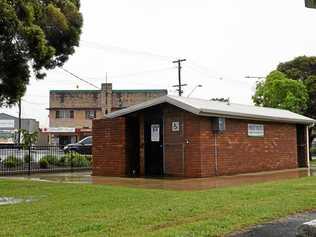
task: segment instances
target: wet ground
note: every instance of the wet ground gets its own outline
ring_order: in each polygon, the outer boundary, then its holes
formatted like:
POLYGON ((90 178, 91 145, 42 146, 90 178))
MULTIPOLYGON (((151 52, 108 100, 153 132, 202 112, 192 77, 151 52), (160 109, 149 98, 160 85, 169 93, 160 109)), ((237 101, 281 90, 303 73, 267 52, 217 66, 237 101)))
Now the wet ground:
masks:
POLYGON ((231 235, 227 236, 228 237, 294 237, 296 236, 297 228, 302 224, 309 221, 316 219, 316 212, 308 212, 310 213, 306 213, 292 216, 269 223, 261 225, 259 225, 250 230, 244 232, 231 235))
POLYGON ((8 197, 0 197, 0 206, 5 205, 12 205, 24 202, 28 203, 31 202, 32 202, 36 199, 30 198, 24 198, 8 197))
POLYGON ((156 189, 177 190, 187 191, 200 190, 205 190, 213 188, 222 187, 239 186, 258 183, 281 180, 293 179, 308 176, 316 176, 316 169, 294 169, 296 170, 291 170, 267 172, 229 176, 205 178, 186 179, 166 178, 130 178, 108 177, 97 177, 91 176, 90 172, 46 174, 35 174, 35 175, 19 177, 4 177, 7 179, 28 179, 32 180, 54 182, 77 183, 108 185, 138 188, 156 189))

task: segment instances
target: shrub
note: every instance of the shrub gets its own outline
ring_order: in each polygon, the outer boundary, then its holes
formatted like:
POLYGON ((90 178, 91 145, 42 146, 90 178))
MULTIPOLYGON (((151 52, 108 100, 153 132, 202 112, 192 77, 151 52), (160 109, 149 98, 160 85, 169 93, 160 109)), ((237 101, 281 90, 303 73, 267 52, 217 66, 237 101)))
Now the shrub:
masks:
POLYGON ((56 156, 50 155, 46 155, 41 158, 45 160, 49 163, 47 164, 53 165, 57 165, 59 161, 59 158, 56 156))
POLYGON ((39 162, 40 168, 45 169, 47 169, 49 164, 49 162, 44 158, 42 158, 39 162))
POLYGON ((8 156, 3 162, 4 166, 8 168, 13 168, 17 166, 22 163, 21 160, 14 156, 8 156))
POLYGON ((314 147, 311 147, 311 153, 315 155, 316 155, 316 146, 312 146, 314 147))
POLYGON ((70 166, 72 165, 74 167, 89 167, 91 162, 91 158, 89 156, 81 155, 82 154, 71 152, 73 153, 69 153, 64 156, 60 158, 58 165, 61 166, 70 166))
POLYGON ((79 155, 74 155, 72 161, 73 168, 74 167, 88 167, 90 166, 90 162, 88 160, 86 156, 81 155, 77 154, 79 155))
POLYGON ((29 154, 26 154, 26 156, 25 154, 23 159, 25 163, 29 163, 29 162, 33 161, 32 155, 31 157, 29 154))
POLYGON ((68 162, 67 158, 68 160, 67 156, 61 156, 63 157, 59 158, 59 160, 57 164, 57 166, 67 166, 67 160, 68 162))

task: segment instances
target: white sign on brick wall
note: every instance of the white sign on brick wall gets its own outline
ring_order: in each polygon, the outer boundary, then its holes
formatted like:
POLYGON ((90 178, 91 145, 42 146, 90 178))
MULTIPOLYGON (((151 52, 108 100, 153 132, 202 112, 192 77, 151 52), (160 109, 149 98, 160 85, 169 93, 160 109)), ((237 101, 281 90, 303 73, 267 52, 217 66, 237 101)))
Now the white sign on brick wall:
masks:
POLYGON ((179 132, 180 130, 180 122, 179 121, 175 121, 173 122, 172 123, 172 132, 179 132))
POLYGON ((151 141, 154 142, 159 142, 160 140, 160 125, 158 124, 152 124, 151 127, 151 141))

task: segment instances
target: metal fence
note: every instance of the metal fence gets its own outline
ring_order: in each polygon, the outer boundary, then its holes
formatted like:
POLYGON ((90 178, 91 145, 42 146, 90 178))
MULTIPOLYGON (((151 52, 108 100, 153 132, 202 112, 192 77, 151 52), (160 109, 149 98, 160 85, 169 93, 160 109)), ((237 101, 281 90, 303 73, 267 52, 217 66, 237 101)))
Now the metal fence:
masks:
POLYGON ((82 155, 78 153, 74 152, 65 153, 61 147, 57 146, 37 146, 25 147, 17 145, 0 145, 0 176, 22 174, 27 174, 47 172, 77 171, 84 170, 89 170, 91 167, 91 155, 82 155))

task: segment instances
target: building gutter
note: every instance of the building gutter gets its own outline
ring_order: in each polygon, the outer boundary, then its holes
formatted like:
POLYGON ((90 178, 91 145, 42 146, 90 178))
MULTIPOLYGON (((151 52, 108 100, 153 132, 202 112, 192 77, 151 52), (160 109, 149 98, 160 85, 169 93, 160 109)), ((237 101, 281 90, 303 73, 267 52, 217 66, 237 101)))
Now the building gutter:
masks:
POLYGON ((274 117, 264 116, 260 116, 250 115, 235 113, 221 113, 217 111, 211 112, 203 110, 200 110, 202 111, 198 114, 201 116, 212 117, 220 117, 236 119, 247 120, 263 121, 274 122, 284 123, 299 124, 308 125, 313 126, 314 125, 316 121, 311 119, 309 120, 305 120, 291 119, 274 117))

